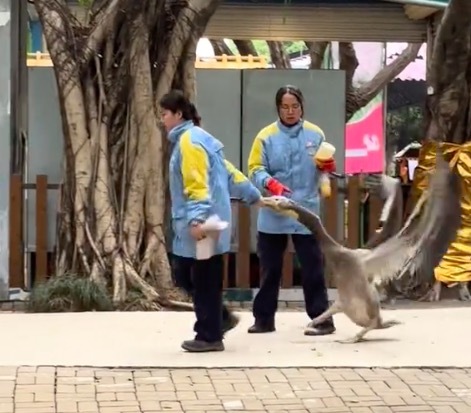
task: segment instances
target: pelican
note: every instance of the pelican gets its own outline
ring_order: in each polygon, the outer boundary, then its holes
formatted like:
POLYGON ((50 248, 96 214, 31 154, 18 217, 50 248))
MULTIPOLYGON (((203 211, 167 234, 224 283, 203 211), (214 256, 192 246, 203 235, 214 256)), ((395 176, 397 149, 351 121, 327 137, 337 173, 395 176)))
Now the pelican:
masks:
MULTIPOLYGON (((379 176, 375 175, 369 176, 365 179, 365 185, 370 193, 378 195, 384 202, 379 221, 380 227, 362 248, 357 249, 358 254, 368 255, 372 249, 376 247, 399 232, 402 226, 403 212, 403 196, 401 184, 399 179, 383 174, 379 176)), ((382 290, 386 300, 394 301, 393 294, 393 290, 391 287, 392 282, 388 280, 383 280, 377 277, 367 280, 374 285, 379 296, 382 290)))
POLYGON ((374 329, 386 328, 399 323, 393 320, 385 322, 381 318, 379 300, 369 280, 377 279, 387 281, 398 279, 409 273, 428 281, 434 269, 439 263, 456 235, 461 223, 460 190, 460 178, 447 164, 438 152, 435 172, 431 174, 429 188, 422 195, 404 226, 395 234, 366 252, 350 249, 340 244, 329 235, 322 224, 320 217, 288 198, 284 197, 272 197, 264 198, 264 205, 282 214, 293 217, 310 229, 318 241, 335 279, 339 297, 323 314, 309 322, 307 329, 312 328, 333 315, 342 312, 353 322, 363 328, 356 336, 343 342, 360 342, 366 333, 374 329))
POLYGON ((385 202, 380 215, 380 220, 381 229, 374 234, 367 242, 362 249, 371 249, 379 245, 397 233, 401 229, 403 213, 403 195, 400 180, 384 174, 379 177, 375 176, 366 177, 365 186, 370 189, 370 193, 378 194, 385 202))

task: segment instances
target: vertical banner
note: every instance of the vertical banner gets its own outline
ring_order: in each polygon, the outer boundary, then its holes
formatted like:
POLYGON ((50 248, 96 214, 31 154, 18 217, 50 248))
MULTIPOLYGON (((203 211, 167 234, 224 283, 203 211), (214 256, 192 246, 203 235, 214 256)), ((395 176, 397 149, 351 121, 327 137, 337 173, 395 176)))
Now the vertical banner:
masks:
POLYGON ((384 106, 383 99, 384 93, 381 92, 363 108, 356 112, 346 125, 346 140, 345 171, 347 174, 368 173, 374 173, 383 172, 384 168, 385 149, 384 140, 384 106))
MULTIPOLYGON (((366 105, 356 112, 346 125, 345 140, 345 173, 350 174, 382 172, 384 170, 385 156, 384 93, 382 92, 366 105)), ((384 43, 374 42, 353 42, 359 64, 353 78, 353 86, 357 88, 371 80, 384 66, 384 43)), ((332 49, 335 69, 339 67, 338 43, 334 43, 332 49)))

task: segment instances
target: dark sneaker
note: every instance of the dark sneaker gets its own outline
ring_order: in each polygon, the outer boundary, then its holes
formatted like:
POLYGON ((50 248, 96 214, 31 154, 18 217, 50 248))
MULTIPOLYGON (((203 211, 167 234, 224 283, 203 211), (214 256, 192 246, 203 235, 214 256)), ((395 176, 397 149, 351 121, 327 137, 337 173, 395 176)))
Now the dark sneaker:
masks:
POLYGON ((304 333, 304 335, 309 336, 321 336, 333 334, 336 330, 336 329, 333 325, 325 326, 320 325, 318 326, 309 326, 309 325, 305 328, 304 333))
POLYGON ((276 330, 274 322, 265 323, 257 322, 257 321, 248 329, 248 333, 253 334, 257 334, 274 332, 276 330))
POLYGON ((224 345, 222 341, 210 342, 199 340, 187 340, 182 343, 181 347, 188 352, 207 352, 220 351, 224 351, 224 345))
POLYGON ((238 325, 240 320, 238 316, 233 313, 229 313, 228 317, 227 319, 223 321, 222 329, 223 333, 224 334, 233 329, 238 325))

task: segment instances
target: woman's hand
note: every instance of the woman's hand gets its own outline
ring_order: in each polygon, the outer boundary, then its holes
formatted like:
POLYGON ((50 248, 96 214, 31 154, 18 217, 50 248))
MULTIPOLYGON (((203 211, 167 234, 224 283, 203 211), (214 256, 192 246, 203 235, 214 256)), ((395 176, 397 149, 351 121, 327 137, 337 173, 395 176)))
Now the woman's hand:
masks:
POLYGON ((206 234, 203 228, 201 223, 192 223, 190 226, 190 235, 197 241, 198 241, 205 238, 206 236, 206 234))
POLYGON ((270 195, 278 196, 282 196, 291 194, 291 190, 287 187, 282 184, 274 178, 270 178, 267 183, 266 185, 266 189, 272 194, 270 195))
POLYGON ((323 161, 315 159, 317 167, 320 171, 321 171, 325 173, 331 173, 336 171, 336 164, 334 158, 331 158, 331 159, 323 161))

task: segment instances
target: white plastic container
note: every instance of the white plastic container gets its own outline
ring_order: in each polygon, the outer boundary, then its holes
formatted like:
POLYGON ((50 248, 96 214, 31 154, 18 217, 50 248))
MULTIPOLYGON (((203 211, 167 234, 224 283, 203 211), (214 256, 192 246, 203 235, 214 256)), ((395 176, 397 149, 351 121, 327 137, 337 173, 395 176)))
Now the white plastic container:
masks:
POLYGON ((214 254, 216 243, 216 238, 212 236, 207 236, 204 238, 196 242, 196 256, 197 260, 205 260, 211 258, 214 254))
POLYGON ((332 158, 336 151, 336 147, 329 143, 324 141, 321 144, 315 155, 315 159, 320 160, 320 161, 327 160, 332 158))
POLYGON ((223 231, 228 227, 229 223, 220 219, 218 215, 211 215, 202 225, 202 229, 208 232, 207 233, 206 237, 196 242, 196 258, 199 260, 205 260, 210 258, 214 255, 215 251, 216 244, 219 237, 219 232, 223 231))

